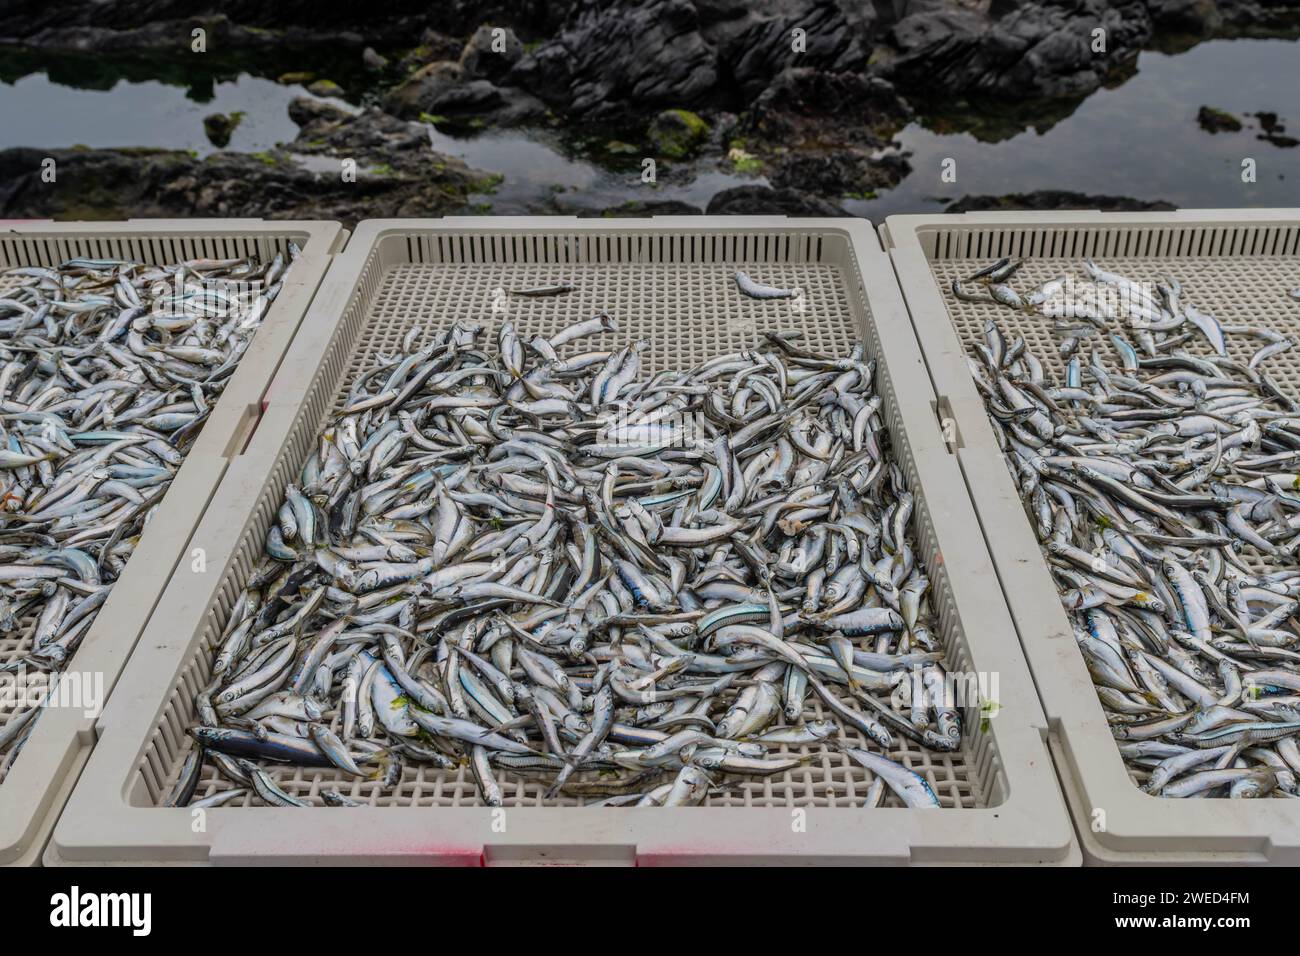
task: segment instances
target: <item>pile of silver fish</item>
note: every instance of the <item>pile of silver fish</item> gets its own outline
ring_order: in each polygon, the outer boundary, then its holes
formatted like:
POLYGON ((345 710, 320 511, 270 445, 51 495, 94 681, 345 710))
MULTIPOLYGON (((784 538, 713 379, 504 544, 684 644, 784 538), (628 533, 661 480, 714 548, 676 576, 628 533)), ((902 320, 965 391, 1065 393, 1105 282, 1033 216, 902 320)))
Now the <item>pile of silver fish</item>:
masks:
POLYGON ((745 779, 787 774, 815 758, 855 766, 868 805, 940 806, 927 779, 887 755, 902 745, 950 753, 961 746, 961 724, 930 622, 927 578, 911 543, 913 497, 889 456, 874 373, 860 346, 842 358, 804 352, 795 334, 769 334, 760 347, 721 356, 691 369, 641 376, 641 344, 577 353, 578 340, 617 331, 614 319, 604 314, 525 343, 505 321, 488 351, 479 326, 459 323, 421 342, 418 331, 354 382, 285 496, 256 569, 212 649, 211 680, 196 696, 193 742, 166 803, 210 807, 232 802, 292 806, 373 804, 419 767, 472 777, 481 804, 559 799, 585 805, 687 806, 727 793, 745 779), (296 795, 276 765, 327 770, 324 789, 296 795))
POLYGON ((1266 327, 1225 325, 1184 299, 1179 282, 1169 277, 1146 283, 1085 263, 1092 293, 1061 295, 1070 283, 1064 275, 1023 293, 1010 284, 1021 263, 1003 259, 952 288, 966 301, 995 302, 1044 322, 1052 315, 1062 340, 1063 381, 1052 375, 1051 365, 990 321, 969 363, 1073 624, 1075 636, 1130 774, 1147 792, 1166 797, 1294 797, 1300 769, 1300 630, 1295 615, 1300 606, 1300 467, 1300 407, 1269 379, 1263 363, 1292 346, 1290 338, 1266 327))
MULTIPOLYGON (((213 406, 250 343, 298 250, 264 264, 253 259, 193 260, 163 267, 118 260, 71 259, 57 267, 16 267, 0 272, 0 632, 31 634, 23 654, 0 663, 0 678, 13 682, 19 674, 54 675, 64 667, 86 635, 213 406)), ((0 767, 10 764, 34 727, 40 708, 27 700, 0 729, 0 767)))

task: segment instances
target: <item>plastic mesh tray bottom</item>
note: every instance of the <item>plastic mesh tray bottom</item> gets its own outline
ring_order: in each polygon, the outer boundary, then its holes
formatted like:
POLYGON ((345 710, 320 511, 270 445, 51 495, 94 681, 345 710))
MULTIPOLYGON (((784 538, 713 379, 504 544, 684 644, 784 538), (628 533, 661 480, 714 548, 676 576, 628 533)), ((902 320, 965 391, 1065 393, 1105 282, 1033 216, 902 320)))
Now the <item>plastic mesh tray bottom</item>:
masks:
POLYGON ((605 310, 619 322, 618 331, 579 340, 561 348, 562 355, 619 347, 640 338, 647 344, 641 355, 643 376, 667 369, 683 368, 763 342, 760 333, 798 329, 804 334, 797 344, 811 351, 843 355, 858 338, 838 267, 829 265, 776 263, 709 265, 657 264, 432 266, 420 264, 400 265, 388 270, 368 316, 369 325, 353 359, 351 373, 371 367, 378 353, 397 351, 406 332, 417 325, 436 332, 454 320, 479 322, 485 326, 484 344, 492 347, 500 322, 509 319, 522 339, 551 334, 605 310), (769 285, 802 289, 802 299, 761 302, 738 294, 733 277, 738 268, 769 285), (551 286, 561 283, 577 286, 570 294, 550 297, 510 296, 509 290, 551 286), (437 301, 442 311, 430 315, 428 302, 437 301))
MULTIPOLYGON (((834 355, 846 353, 859 338, 838 266, 810 263, 719 264, 481 265, 459 266, 414 264, 393 266, 384 273, 334 406, 338 408, 356 374, 372 368, 378 357, 396 353, 412 327, 436 332, 455 320, 480 322, 486 328, 481 342, 492 350, 499 322, 509 319, 522 339, 546 335, 605 310, 618 319, 619 331, 578 341, 560 349, 563 355, 617 347, 644 338, 642 378, 667 368, 682 368, 761 343, 761 332, 801 329, 800 347, 834 355), (739 267, 766 284, 803 289, 802 303, 753 301, 737 294, 732 276, 739 267), (501 295, 500 291, 550 285, 565 281, 578 287, 568 295, 538 298, 501 295)), ((868 787, 869 774, 846 757, 824 747, 781 748, 773 754, 817 753, 809 764, 782 775, 765 778, 719 777, 727 791, 705 798, 705 807, 861 807, 868 787)), ((377 782, 353 778, 329 769, 264 765, 278 785, 295 797, 318 801, 320 790, 335 789, 355 800, 373 806, 452 807, 483 806, 467 767, 450 772, 408 762, 399 786, 385 792, 377 782)), ((925 776, 945 808, 985 806, 968 749, 952 754, 933 753, 897 734, 892 758, 925 776)), ((576 806, 602 799, 565 796, 549 801, 544 798, 550 776, 496 770, 506 806, 576 806)), ((188 738, 169 763, 145 775, 164 784, 148 786, 150 803, 160 804, 175 782, 191 745, 188 738)), ((205 682, 212 655, 208 646, 179 690, 183 698, 205 682)), ((211 768, 205 768, 195 800, 232 786, 211 768)), ((839 734, 838 745, 874 747, 852 728, 839 734)), ((824 719, 822 704, 811 694, 805 720, 824 719)), ((224 805, 230 807, 258 805, 248 796, 224 805)), ((584 774, 571 779, 598 782, 599 774, 584 774)), ((902 806, 889 791, 883 805, 902 806)), ((149 747, 150 760, 158 759, 158 747, 149 747)))

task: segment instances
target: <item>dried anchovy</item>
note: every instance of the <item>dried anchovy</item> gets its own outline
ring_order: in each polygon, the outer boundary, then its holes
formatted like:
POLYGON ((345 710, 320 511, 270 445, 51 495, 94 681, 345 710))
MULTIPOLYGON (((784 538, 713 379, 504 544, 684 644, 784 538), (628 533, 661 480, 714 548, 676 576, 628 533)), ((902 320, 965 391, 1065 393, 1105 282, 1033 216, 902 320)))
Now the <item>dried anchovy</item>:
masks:
MULTIPOLYGON (((641 377, 642 342, 560 358, 555 345, 615 330, 613 319, 603 315, 525 344, 505 322, 491 354, 479 347, 480 328, 457 323, 421 346, 412 331, 401 350, 358 378, 285 497, 266 540, 266 558, 247 584, 214 651, 212 682, 197 695, 193 736, 206 756, 187 765, 171 799, 181 803, 206 762, 231 786, 248 787, 246 762, 334 767, 353 781, 353 797, 397 784, 405 763, 468 768, 484 804, 502 803, 499 773, 545 775, 549 797, 604 797, 602 805, 693 805, 736 779, 790 772, 818 752, 867 739, 887 753, 901 736, 942 753, 961 747, 961 721, 952 703, 910 530, 914 501, 898 468, 890 463, 873 371, 860 346, 838 359, 798 349, 791 334, 770 336, 762 348, 720 356, 692 369, 641 377), (803 714, 814 696, 828 719, 803 726, 803 714)), ((845 755, 880 776, 907 805, 939 805, 926 779, 886 757, 846 748, 845 755)), ((269 778, 252 780, 260 799, 285 806, 292 796, 267 790, 269 778)))
MULTIPOLYGON (((194 260, 162 267, 121 260, 72 259, 56 267, 18 267, 0 273, 0 498, 0 631, 33 628, 29 650, 0 667, 7 676, 31 669, 47 674, 51 688, 90 628, 209 413, 251 341, 298 250, 264 264, 252 259, 194 260)), ((0 730, 0 757, 10 764, 37 722, 34 702, 24 701, 0 730)))
POLYGON ((969 365, 1046 556, 1112 731, 1133 777, 1149 793, 1172 797, 1295 797, 1300 763, 1300 631, 1293 613, 1300 608, 1300 481, 1300 424, 1296 404, 1261 371, 1263 361, 1291 347, 1290 338, 1270 328, 1223 325, 1185 300, 1179 282, 1166 278, 1149 286, 1087 263, 1084 270, 1094 284, 1079 295, 1065 290, 1064 277, 1023 297, 1021 311, 1061 315, 1062 307, 1090 316, 1108 332, 1121 366, 1113 367, 1095 347, 1087 359, 1069 350, 1063 379, 1050 374, 1051 363, 990 321, 969 365), (1231 359, 1227 346, 1238 343, 1250 361, 1231 359))

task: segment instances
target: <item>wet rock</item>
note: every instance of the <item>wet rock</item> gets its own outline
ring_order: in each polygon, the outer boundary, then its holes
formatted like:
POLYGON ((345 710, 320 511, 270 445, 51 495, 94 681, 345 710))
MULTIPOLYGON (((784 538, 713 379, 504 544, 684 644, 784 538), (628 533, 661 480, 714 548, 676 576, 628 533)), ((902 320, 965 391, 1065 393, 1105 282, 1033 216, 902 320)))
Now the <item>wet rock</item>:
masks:
POLYGON ((243 118, 244 113, 238 111, 228 114, 212 114, 204 118, 203 123, 205 134, 210 142, 218 148, 223 148, 229 144, 232 134, 243 118))
POLYGON ((708 140, 703 147, 704 152, 725 153, 731 141, 737 134, 739 127, 739 118, 736 114, 725 111, 715 111, 710 113, 709 120, 710 124, 708 140))
POLYGON ((362 63, 366 68, 377 72, 386 69, 389 63, 388 59, 375 51, 373 47, 366 47, 362 53, 362 63))
POLYGON ((841 217, 849 215, 842 208, 817 196, 789 188, 774 189, 767 186, 754 185, 735 187, 721 191, 712 197, 706 209, 707 215, 775 215, 817 217, 841 217))
POLYGON ((784 71, 757 99, 744 124, 745 147, 756 154, 774 186, 798 189, 834 197, 861 197, 897 184, 910 169, 904 157, 882 153, 894 134, 908 121, 913 111, 886 80, 854 73, 828 73, 802 67, 784 71))
POLYGON ((289 117, 300 129, 299 138, 317 138, 322 132, 352 119, 352 114, 339 106, 308 97, 299 96, 292 100, 287 108, 289 117))
POLYGON ((1196 35, 1211 35, 1223 26, 1223 17, 1215 0, 1147 0, 1147 7, 1154 25, 1161 30, 1196 35))
POLYGON ((60 0, 59 4, 38 0, 7 0, 0 4, 0 37, 29 37, 41 31, 80 27, 99 27, 125 32, 145 23, 185 17, 196 9, 220 9, 234 21, 265 33, 332 35, 351 34, 362 44, 383 50, 407 45, 427 27, 464 38, 483 22, 507 23, 526 39, 552 35, 564 19, 568 4, 545 0, 387 0, 382 4, 359 4, 351 0, 222 0, 221 4, 208 0, 60 0))
MULTIPOLYGON (((358 174, 355 182, 344 186, 362 187, 364 196, 379 197, 375 209, 385 209, 394 215, 414 215, 413 210, 439 208, 451 211, 467 204, 469 194, 493 190, 499 178, 473 169, 430 148, 426 128, 420 123, 404 121, 373 108, 353 114, 323 102, 301 97, 291 105, 291 117, 301 124, 298 137, 288 146, 291 153, 313 157, 312 169, 327 169, 320 180, 331 204, 347 196, 346 190, 336 194, 333 181, 342 179, 342 160, 351 160, 358 174)), ((374 216, 359 199, 346 205, 351 217, 374 216)), ((338 212, 338 205, 325 207, 327 211, 338 212)))
POLYGON ((1242 121, 1230 113, 1213 107, 1202 105, 1198 111, 1197 116, 1197 121, 1201 128, 1211 133, 1230 132, 1240 131, 1243 127, 1242 121))
POLYGON ((1217 34, 1232 36, 1263 37, 1279 36, 1293 38, 1300 32, 1300 5, 1293 0, 1241 0, 1237 2, 1225 2, 1221 1, 1217 6, 1217 11, 1222 20, 1222 25, 1217 34))
POLYGON ((659 155, 674 159, 681 159, 693 154, 709 137, 709 125, 695 113, 682 109, 671 109, 660 112, 651 123, 647 131, 647 138, 659 155))
MULTIPOLYGON (((438 125, 456 128, 478 128, 488 126, 514 126, 543 120, 547 114, 546 104, 517 86, 499 85, 477 74, 489 67, 491 57, 501 58, 510 55, 491 52, 492 28, 482 28, 473 40, 465 46, 462 62, 440 61, 423 66, 386 94, 381 104, 385 111, 406 119, 437 119, 438 125), (486 54, 479 49, 478 43, 488 43, 486 54)), ((507 68, 494 70, 497 75, 505 75, 507 68)))
POLYGON ((0 218, 123 219, 134 217, 161 217, 185 214, 160 197, 165 185, 193 172, 200 162, 187 152, 156 150, 60 150, 16 148, 0 151, 0 218), (54 159, 59 173, 55 183, 44 183, 41 178, 42 162, 47 157, 54 159))
POLYGON ((426 129, 418 123, 404 121, 373 107, 355 115, 327 103, 299 97, 290 104, 290 118, 300 125, 298 136, 290 146, 296 152, 333 155, 378 164, 400 164, 407 154, 423 153, 429 148, 426 129))
POLYGON ((309 84, 306 90, 314 96, 323 97, 331 97, 340 98, 344 96, 344 90, 336 83, 327 79, 321 79, 309 84))
POLYGON ((482 78, 495 81, 505 76, 524 54, 524 46, 511 29, 485 25, 478 28, 463 49, 459 61, 466 76, 482 78))
POLYGON ((861 149, 844 149, 831 152, 792 152, 778 156, 768 163, 769 179, 774 187, 800 190, 824 196, 851 198, 872 198, 877 191, 898 185, 912 169, 905 155, 894 153, 876 157, 861 149))
POLYGON ((382 102, 382 108, 393 115, 408 119, 418 118, 421 113, 433 113, 432 106, 439 95, 459 84, 463 78, 463 69, 458 63, 447 61, 438 61, 422 67, 384 96, 382 102))
POLYGON ((65 4, 31 4, 22 12, 13 4, 13 18, 4 17, 11 10, 0 7, 0 35, 16 47, 53 53, 120 55, 124 53, 173 57, 180 51, 189 56, 195 32, 201 29, 208 51, 268 51, 301 50, 322 47, 361 47, 361 36, 345 29, 324 28, 318 21, 305 28, 289 25, 282 29, 270 30, 233 23, 224 15, 198 16, 180 19, 162 17, 146 23, 138 10, 123 9, 115 20, 110 2, 87 2, 83 8, 85 22, 78 23, 65 4), (56 14, 47 24, 41 14, 47 12, 56 14))
POLYGON ((426 116, 439 116, 438 125, 464 128, 507 127, 539 122, 546 116, 546 104, 515 87, 498 87, 483 78, 443 89, 429 101, 426 116))
POLYGON ((407 51, 402 55, 397 65, 398 72, 402 75, 409 75, 421 67, 433 62, 442 61, 454 61, 458 59, 464 47, 463 42, 457 38, 445 35, 435 30, 427 29, 421 34, 419 45, 407 51))
POLYGON ((271 218, 296 218, 306 215, 352 223, 371 216, 439 215, 463 208, 476 180, 462 163, 449 159, 437 164, 426 164, 428 172, 421 176, 387 170, 381 175, 360 175, 355 182, 344 182, 337 176, 314 172, 294 166, 269 167, 232 154, 217 154, 201 167, 191 181, 175 181, 162 191, 162 196, 181 206, 191 205, 196 215, 229 216, 265 215, 271 218), (260 202, 265 212, 256 213, 260 202))
POLYGON ((528 90, 556 110, 574 116, 609 116, 627 109, 629 104, 666 107, 696 103, 713 89, 718 79, 715 51, 700 34, 698 12, 689 0, 633 0, 616 6, 604 0, 578 0, 559 34, 519 61, 507 77, 509 84, 528 90))
POLYGON ((735 5, 729 4, 697 2, 696 6, 721 22, 706 31, 706 38, 717 46, 720 73, 736 82, 743 103, 756 97, 779 73, 794 67, 835 73, 860 70, 866 65, 872 45, 876 16, 872 4, 845 0, 793 0, 752 6, 758 9, 742 9, 743 18, 735 19, 735 5))
POLYGON ((291 151, 339 160, 354 158, 359 172, 354 182, 345 181, 339 165, 329 169, 299 164, 291 152, 280 150, 255 154, 217 153, 202 161, 186 151, 13 149, 0 151, 0 218, 122 219, 132 217, 248 217, 337 219, 351 225, 368 217, 444 215, 464 210, 471 194, 492 188, 493 178, 453 158, 432 151, 418 124, 408 124, 373 110, 353 117, 346 114, 332 122, 323 113, 303 128, 291 151), (54 184, 41 182, 41 159, 54 157, 60 175, 54 184), (309 128, 321 138, 310 140, 302 136, 309 128))
POLYGON ((1178 208, 1171 203, 1163 201, 1147 201, 1126 197, 1098 195, 1088 195, 1067 191, 1043 190, 1027 193, 1012 194, 1001 196, 967 196, 947 206, 944 211, 950 213, 981 211, 1023 210, 1032 211, 1073 210, 1091 210, 1107 212, 1124 211, 1170 211, 1178 208))
POLYGON ((939 94, 983 93, 1012 99, 1078 97, 1096 90, 1110 75, 1129 67, 1138 50, 1152 38, 1152 21, 1143 0, 1114 3, 1109 0, 1053 0, 1015 5, 1003 16, 993 17, 994 5, 985 10, 933 5, 902 17, 889 32, 889 45, 878 62, 902 88, 939 94), (1093 52, 1096 29, 1104 31, 1105 53, 1093 52))
POLYGON ((589 217, 596 216, 608 218, 665 216, 699 215, 703 212, 697 207, 686 202, 675 200, 628 200, 620 205, 603 209, 596 213, 584 211, 578 214, 589 217))
POLYGON ((911 118, 913 111, 890 83, 882 78, 854 73, 831 73, 800 67, 784 71, 757 97, 745 123, 746 131, 760 141, 792 148, 811 143, 880 146, 911 118))
POLYGON ((1257 139, 1268 142, 1281 148, 1293 148, 1300 145, 1300 140, 1286 134, 1286 128, 1275 112, 1258 112, 1254 115, 1260 126, 1262 132, 1257 135, 1257 139))

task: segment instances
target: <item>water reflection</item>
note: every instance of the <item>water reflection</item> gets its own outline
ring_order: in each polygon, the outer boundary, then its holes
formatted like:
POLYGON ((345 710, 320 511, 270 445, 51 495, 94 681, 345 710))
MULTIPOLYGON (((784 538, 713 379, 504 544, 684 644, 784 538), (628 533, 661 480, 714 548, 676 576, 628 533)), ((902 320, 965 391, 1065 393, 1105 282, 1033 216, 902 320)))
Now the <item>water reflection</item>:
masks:
MULTIPOLYGON (((1181 206, 1290 206, 1298 203, 1300 152, 1261 139, 1257 111, 1274 112, 1300 130, 1300 110, 1293 93, 1300 85, 1300 45, 1293 40, 1210 40, 1181 53, 1142 52, 1130 79, 1076 102, 1010 108, 993 104, 937 104, 922 106, 919 118, 898 135, 915 171, 897 187, 866 200, 829 196, 850 212, 877 220, 892 213, 938 210, 961 196, 1019 193, 1050 189, 1168 201, 1181 206), (1198 127, 1195 114, 1202 104, 1228 110, 1247 122, 1242 132, 1211 134, 1198 127), (941 163, 955 160, 957 182, 941 181, 941 163), (1255 182, 1242 182, 1242 160, 1255 161, 1255 182)), ((201 119, 214 112, 245 114, 227 149, 253 153, 293 140, 298 131, 286 113, 290 100, 307 92, 301 84, 279 84, 267 63, 251 70, 238 65, 185 75, 178 64, 115 64, 81 58, 39 65, 9 56, 0 60, 0 146, 147 146, 212 152, 201 119)), ((505 176, 493 195, 475 198, 480 211, 510 212, 598 210, 632 202, 680 201, 703 209, 717 191, 766 179, 737 174, 726 160, 713 156, 692 164, 659 162, 655 186, 642 182, 638 131, 617 133, 636 148, 624 157, 605 152, 600 134, 579 141, 552 130, 495 130, 455 137, 429 126, 431 145, 479 169, 505 176)), ((370 97, 360 77, 348 76, 348 97, 358 103, 370 97)))

